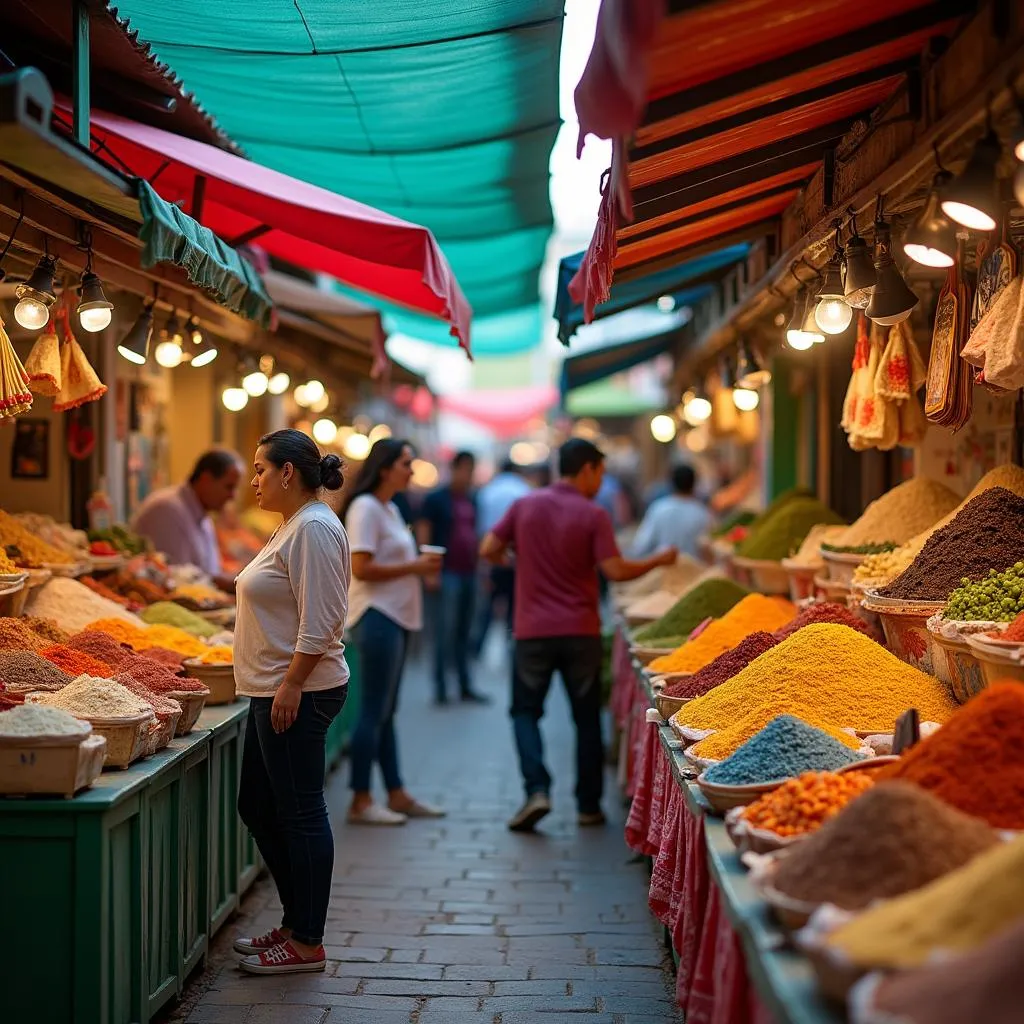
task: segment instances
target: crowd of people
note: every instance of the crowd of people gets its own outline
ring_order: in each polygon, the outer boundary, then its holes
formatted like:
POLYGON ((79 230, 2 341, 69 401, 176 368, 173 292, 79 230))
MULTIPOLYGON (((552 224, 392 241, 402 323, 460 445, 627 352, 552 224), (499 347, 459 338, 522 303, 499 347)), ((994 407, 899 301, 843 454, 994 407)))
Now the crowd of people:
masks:
POLYGON ((510 461, 486 484, 475 490, 476 460, 470 451, 452 457, 446 482, 414 505, 408 499, 414 453, 408 441, 390 438, 377 441, 346 487, 340 458, 322 453, 307 435, 287 428, 261 437, 253 459, 252 485, 259 509, 282 516, 276 531, 234 579, 224 578, 209 515, 231 504, 245 471, 238 456, 221 450, 205 453, 185 483, 156 493, 143 504, 132 525, 173 560, 191 562, 237 594, 235 669, 237 691, 250 698, 237 806, 277 886, 283 909, 281 924, 265 934, 236 941, 243 970, 257 974, 324 970, 323 940, 335 848, 324 795, 326 735, 347 697, 346 644, 359 653, 362 685, 359 714, 351 736, 349 824, 398 827, 416 818, 443 818, 445 809, 426 804, 404 788, 394 721, 411 638, 431 622, 434 696, 438 706, 449 703, 448 677, 454 676, 460 701, 477 705, 489 700, 474 684, 473 673, 496 621, 510 639, 510 712, 525 801, 507 824, 513 831, 530 831, 551 811, 550 783, 539 724, 554 675, 566 686, 577 734, 576 816, 580 827, 601 826, 604 753, 601 722, 602 586, 632 580, 695 549, 711 515, 695 495, 696 474, 686 465, 672 470, 669 492, 650 503, 627 558, 619 550, 613 516, 618 489, 598 448, 583 438, 570 439, 558 451, 558 480, 530 479, 510 461), (374 802, 372 780, 377 765, 387 793, 386 804, 374 802))

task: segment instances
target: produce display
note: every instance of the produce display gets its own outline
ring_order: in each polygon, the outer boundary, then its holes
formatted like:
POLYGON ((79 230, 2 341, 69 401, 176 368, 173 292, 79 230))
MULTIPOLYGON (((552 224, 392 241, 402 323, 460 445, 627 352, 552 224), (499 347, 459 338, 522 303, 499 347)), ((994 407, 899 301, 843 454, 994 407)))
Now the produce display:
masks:
POLYGON ((1000 571, 1016 563, 1024 549, 1024 499, 1002 487, 993 487, 985 491, 962 508, 948 525, 934 533, 908 568, 893 582, 879 592, 883 597, 945 602, 952 590, 961 584, 964 577, 975 581, 993 569, 1000 571))
POLYGON ((738 529, 745 530, 755 520, 756 514, 748 510, 739 510, 729 514, 714 528, 709 532, 712 538, 727 537, 738 529))
POLYGON ((815 831, 832 818, 849 803, 874 785, 871 772, 858 770, 849 772, 806 772, 785 782, 782 786, 765 794, 742 810, 741 818, 751 827, 772 832, 782 837, 804 836, 815 831))
POLYGON ((116 524, 105 530, 93 530, 88 532, 88 539, 92 542, 102 542, 107 544, 116 551, 129 556, 141 554, 147 550, 147 543, 145 539, 134 533, 122 525, 116 524))
POLYGON ((1011 621, 1024 612, 1024 561, 1018 561, 1013 565, 999 573, 994 569, 989 570, 988 576, 975 582, 966 577, 961 580, 961 585, 950 593, 943 614, 945 619, 961 621, 979 620, 992 622, 1011 621))
POLYGON ((33 616, 24 616, 20 619, 28 628, 41 637, 49 640, 54 643, 63 643, 72 635, 59 626, 54 620, 33 616))
POLYGON ((707 782, 722 785, 751 785, 782 779, 813 771, 833 771, 854 762, 858 758, 849 748, 826 733, 790 715, 781 715, 770 722, 724 760, 708 769, 703 777, 707 782))
POLYGON ((692 674, 671 683, 662 690, 662 695, 681 698, 691 698, 708 692, 713 688, 731 678, 755 659, 779 642, 772 634, 762 631, 756 631, 749 635, 733 648, 720 655, 703 668, 692 674))
POLYGON ((751 592, 730 579, 712 578, 701 583, 683 595, 669 611, 658 620, 639 630, 633 636, 637 643, 663 647, 667 638, 686 638, 704 619, 721 617, 751 592))
POLYGON ((778 507, 760 523, 751 525, 745 538, 735 548, 736 555, 755 560, 781 561, 798 549, 811 530, 819 524, 834 525, 842 523, 842 519, 814 497, 795 497, 778 507))
POLYGON ((841 552, 861 552, 870 553, 880 545, 894 547, 907 541, 936 523, 959 505, 960 499, 953 491, 941 484, 924 477, 916 477, 897 486, 869 504, 862 515, 841 533, 823 544, 826 550, 841 552))
POLYGON ((176 671, 180 669, 184 660, 185 656, 178 652, 166 648, 156 647, 145 647, 137 652, 142 656, 148 658, 176 671))
POLYGON ((796 899, 813 904, 828 902, 847 910, 860 910, 877 900, 894 897, 920 888, 961 867, 1000 841, 996 832, 983 822, 957 811, 915 785, 898 782, 880 782, 851 802, 804 841, 786 852, 772 877, 772 887, 796 899))
POLYGON ((698 636, 684 643, 670 654, 659 657, 649 664, 652 672, 694 672, 706 666, 720 655, 732 649, 751 633, 757 631, 772 632, 790 621, 796 614, 796 608, 786 600, 749 593, 724 615, 710 623, 698 636))
POLYGON ((26 530, 54 548, 63 552, 73 561, 78 561, 88 556, 88 537, 83 531, 75 530, 68 524, 59 523, 50 516, 29 512, 19 512, 13 516, 26 530))

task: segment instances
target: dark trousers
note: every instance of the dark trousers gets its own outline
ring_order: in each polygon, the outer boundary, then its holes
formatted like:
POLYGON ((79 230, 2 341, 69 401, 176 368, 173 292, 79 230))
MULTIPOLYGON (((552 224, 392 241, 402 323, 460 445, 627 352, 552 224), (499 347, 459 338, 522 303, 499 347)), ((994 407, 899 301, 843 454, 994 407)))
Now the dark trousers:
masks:
POLYGON ((275 733, 270 720, 272 697, 251 698, 245 732, 238 803, 239 816, 251 832, 276 885, 283 907, 282 926, 291 929, 297 941, 315 946, 322 941, 330 897, 334 852, 334 844, 325 801, 325 738, 329 727, 346 700, 347 686, 302 695, 297 720, 283 733, 275 733))
POLYGON ((495 615, 495 606, 500 603, 505 606, 505 618, 508 635, 512 632, 514 621, 514 600, 515 570, 509 566, 492 566, 489 571, 487 592, 481 604, 474 643, 474 657, 479 658, 495 615))
POLYGON ((371 788, 371 774, 374 761, 379 764, 388 791, 403 788, 399 767, 394 722, 398 694, 408 643, 408 632, 396 622, 375 608, 369 608, 354 629, 354 639, 359 652, 362 682, 360 713, 350 743, 351 787, 354 792, 368 792, 371 788))
POLYGON ((517 640, 515 644, 511 714, 521 771, 527 795, 550 791, 551 779, 544 763, 543 744, 539 725, 553 674, 557 671, 561 675, 569 697, 577 734, 576 755, 577 769, 576 798, 580 813, 593 813, 599 811, 603 787, 604 754, 601 727, 601 691, 602 641, 598 636, 568 636, 517 640))
POLYGON ((460 693, 467 696, 471 691, 469 664, 470 648, 476 589, 476 574, 443 572, 440 590, 433 593, 434 631, 434 669, 435 697, 440 701, 446 700, 446 675, 449 664, 455 668, 460 693))

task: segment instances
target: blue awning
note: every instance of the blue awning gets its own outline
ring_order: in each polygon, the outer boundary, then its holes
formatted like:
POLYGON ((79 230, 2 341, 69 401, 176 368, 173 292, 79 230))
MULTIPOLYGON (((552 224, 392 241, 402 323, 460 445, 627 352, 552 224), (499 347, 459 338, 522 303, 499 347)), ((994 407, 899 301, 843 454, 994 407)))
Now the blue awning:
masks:
POLYGON ((609 346, 566 358, 562 364, 560 389, 563 399, 571 391, 603 379, 648 361, 680 345, 688 332, 688 327, 678 328, 628 342, 609 346))
MULTIPOLYGON (((728 247, 644 277, 613 284, 609 300, 595 308, 594 318, 598 319, 653 301, 664 295, 675 295, 687 286, 707 279, 708 284, 738 262, 746 258, 750 248, 747 243, 728 247)), ((564 258, 560 261, 554 316, 558 323, 558 334, 562 343, 568 345, 571 338, 584 321, 583 306, 574 302, 568 291, 569 283, 579 269, 584 253, 580 252, 564 258)))

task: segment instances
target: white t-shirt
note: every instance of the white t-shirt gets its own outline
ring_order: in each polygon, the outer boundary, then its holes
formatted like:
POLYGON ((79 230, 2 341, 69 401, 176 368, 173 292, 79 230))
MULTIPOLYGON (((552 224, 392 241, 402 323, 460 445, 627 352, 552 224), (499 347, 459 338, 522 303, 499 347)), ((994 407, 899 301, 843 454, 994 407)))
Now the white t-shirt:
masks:
POLYGON ((347 684, 349 676, 342 639, 347 614, 350 561, 348 538, 336 514, 319 500, 303 507, 277 529, 257 556, 237 576, 237 608, 234 638, 234 671, 237 693, 247 696, 271 696, 280 685, 295 652, 323 655, 303 685, 303 691, 320 691, 347 684))
MULTIPOLYGON (((384 566, 413 562, 418 556, 417 546, 411 531, 394 502, 385 504, 372 495, 365 494, 357 497, 350 505, 346 517, 346 528, 353 553, 370 553, 377 564, 384 566)), ((354 627, 368 608, 375 608, 407 630, 416 631, 422 629, 422 586, 419 576, 409 575, 385 581, 363 581, 353 576, 349 593, 349 625, 354 627)))

